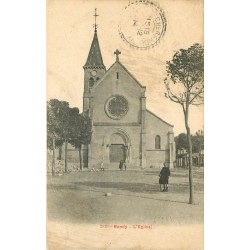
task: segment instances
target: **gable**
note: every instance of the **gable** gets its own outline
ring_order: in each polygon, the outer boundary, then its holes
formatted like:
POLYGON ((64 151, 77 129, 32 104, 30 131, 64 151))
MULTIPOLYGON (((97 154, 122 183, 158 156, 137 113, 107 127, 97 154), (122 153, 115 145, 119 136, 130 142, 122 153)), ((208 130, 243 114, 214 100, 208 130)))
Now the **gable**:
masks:
POLYGON ((93 122, 107 122, 117 124, 120 122, 133 123, 139 123, 140 119, 141 101, 141 97, 145 95, 146 88, 141 85, 127 70, 119 61, 116 61, 94 87, 92 92, 93 98, 93 122), (128 111, 124 117, 118 119, 114 119, 108 115, 105 108, 108 101, 115 96, 119 96, 125 99, 128 105, 128 111))
POLYGON ((129 82, 131 82, 136 85, 138 85, 139 88, 141 88, 145 89, 146 87, 141 85, 137 79, 126 69, 124 65, 123 65, 118 61, 116 61, 107 71, 105 74, 94 87, 95 89, 98 88, 99 85, 103 84, 104 80, 111 75, 113 78, 111 79, 117 80, 117 76, 116 75, 117 71, 119 74, 119 81, 123 82, 126 80, 129 82))

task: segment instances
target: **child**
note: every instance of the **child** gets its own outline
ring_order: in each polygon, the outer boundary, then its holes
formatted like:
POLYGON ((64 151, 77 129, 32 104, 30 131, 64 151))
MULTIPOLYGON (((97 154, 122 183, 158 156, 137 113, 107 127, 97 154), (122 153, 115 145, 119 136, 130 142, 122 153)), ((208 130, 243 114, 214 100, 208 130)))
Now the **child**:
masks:
POLYGON ((126 162, 124 162, 123 164, 123 168, 125 169, 126 172, 126 162))
POLYGON ((104 171, 104 165, 103 160, 100 165, 101 172, 102 171, 104 171))

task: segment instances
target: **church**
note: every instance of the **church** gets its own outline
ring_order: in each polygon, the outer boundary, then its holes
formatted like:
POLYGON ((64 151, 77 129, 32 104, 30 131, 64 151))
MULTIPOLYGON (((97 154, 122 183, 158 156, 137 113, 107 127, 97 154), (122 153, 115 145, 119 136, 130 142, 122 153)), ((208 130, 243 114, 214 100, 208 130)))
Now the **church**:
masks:
POLYGON ((164 162, 168 162, 171 169, 175 160, 175 148, 173 126, 162 119, 147 109, 145 96, 146 88, 142 85, 136 79, 126 68, 122 63, 119 57, 121 53, 118 49, 114 53, 116 57, 115 61, 109 69, 105 67, 100 49, 96 27, 95 26, 94 36, 86 62, 83 67, 84 77, 83 111, 88 113, 92 121, 92 139, 90 145, 84 148, 83 153, 84 167, 95 167, 103 161, 105 168, 117 168, 121 160, 125 161, 128 169, 152 167, 160 167, 164 162))

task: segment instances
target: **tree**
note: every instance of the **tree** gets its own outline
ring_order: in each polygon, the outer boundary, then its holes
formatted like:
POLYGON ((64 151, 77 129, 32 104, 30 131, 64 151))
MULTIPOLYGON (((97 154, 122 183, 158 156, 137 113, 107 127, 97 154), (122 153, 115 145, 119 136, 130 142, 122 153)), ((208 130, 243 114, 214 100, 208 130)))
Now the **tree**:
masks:
POLYGON ((69 137, 72 132, 72 128, 71 123, 72 117, 78 113, 80 113, 79 112, 78 108, 71 108, 69 107, 69 103, 65 101, 60 101, 56 99, 52 99, 47 102, 47 117, 48 141, 47 139, 48 148, 52 149, 53 151, 52 174, 55 167, 55 148, 57 147, 61 147, 64 142, 65 148, 65 172, 67 172, 67 146, 69 137))
POLYGON ((53 116, 55 116, 50 108, 51 107, 47 107, 47 148, 53 151, 52 155, 53 153, 52 160, 52 174, 54 177, 55 173, 55 156, 56 158, 55 149, 55 141, 57 136, 56 132, 54 128, 56 126, 53 121, 55 120, 53 116))
POLYGON ((204 148, 204 137, 203 132, 204 131, 200 130, 196 132, 195 135, 192 136, 192 144, 193 150, 191 150, 195 153, 201 153, 201 152, 204 148))
POLYGON ((55 160, 56 155, 55 152, 55 148, 61 146, 63 142, 62 131, 63 131, 63 127, 62 114, 69 108, 69 104, 67 102, 56 100, 58 99, 52 99, 47 102, 47 148, 53 151, 52 170, 52 175, 56 174, 55 173, 55 160))
POLYGON ((83 143, 83 145, 88 146, 86 145, 90 144, 92 136, 92 121, 89 116, 89 113, 87 112, 85 113, 83 113, 82 116, 81 122, 82 126, 81 135, 81 139, 83 143))
POLYGON ((167 76, 164 81, 167 91, 164 95, 172 101, 180 105, 181 105, 183 111, 188 143, 189 165, 189 182, 190 192, 189 203, 192 204, 194 203, 193 187, 192 162, 192 145, 190 129, 189 124, 189 117, 190 105, 199 105, 203 104, 204 100, 204 49, 202 45, 198 44, 193 44, 190 48, 186 49, 181 49, 175 53, 172 60, 167 62, 166 72, 167 70, 167 76))
POLYGON ((177 152, 178 150, 179 149, 186 149, 186 150, 188 149, 188 145, 187 136, 185 133, 183 133, 179 134, 179 135, 175 137, 176 149, 177 152))
POLYGON ((81 156, 82 144, 85 145, 89 144, 91 140, 92 130, 92 125, 91 120, 87 114, 83 113, 84 114, 77 114, 73 120, 72 118, 72 132, 69 140, 70 144, 79 150, 79 156, 80 168, 82 171, 82 158, 81 156))
POLYGON ((79 114, 79 109, 74 107, 75 108, 69 108, 69 103, 64 101, 60 101, 56 99, 52 99, 47 102, 47 147, 51 150, 53 150, 52 173, 54 176, 55 172, 55 148, 61 148, 64 143, 65 149, 65 172, 68 172, 67 165, 67 151, 68 143, 79 149, 79 153, 80 167, 82 170, 81 150, 82 144, 86 145, 90 143, 91 137, 92 124, 91 120, 87 114, 79 114))
MULTIPOLYGON (((204 131, 200 130, 193 135, 191 135, 192 147, 192 152, 195 153, 200 153, 203 148, 204 150, 204 137, 203 132, 204 131)), ((176 148, 176 152, 178 152, 179 149, 183 149, 188 150, 188 144, 187 135, 186 133, 182 133, 175 137, 176 148)))
POLYGON ((65 150, 65 173, 69 172, 68 171, 67 165, 67 161, 68 157, 67 158, 68 152, 68 142, 70 142, 72 137, 74 137, 75 133, 75 129, 76 127, 75 125, 77 122, 78 117, 79 113, 79 109, 74 107, 75 108, 69 108, 65 110, 62 116, 62 120, 63 124, 62 129, 62 136, 64 140, 65 150))

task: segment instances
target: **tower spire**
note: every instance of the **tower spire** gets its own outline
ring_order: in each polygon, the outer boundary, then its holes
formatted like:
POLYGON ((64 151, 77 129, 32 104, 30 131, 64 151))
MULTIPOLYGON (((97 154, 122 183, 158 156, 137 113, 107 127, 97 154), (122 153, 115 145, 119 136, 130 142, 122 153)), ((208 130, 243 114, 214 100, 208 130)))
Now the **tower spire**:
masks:
POLYGON ((100 15, 97 15, 96 10, 97 12, 97 8, 95 8, 95 15, 94 13, 95 21, 94 25, 95 31, 96 34, 97 30, 97 26, 98 26, 96 22, 96 17, 100 15))
POLYGON ((95 30, 94 35, 91 46, 86 63, 84 66, 84 68, 89 68, 94 69, 92 68, 106 69, 105 65, 103 63, 101 52, 98 39, 97 32, 97 28, 98 26, 96 22, 97 15, 97 10, 95 7, 95 14, 93 15, 95 18, 95 22, 93 25, 93 26, 95 30))

